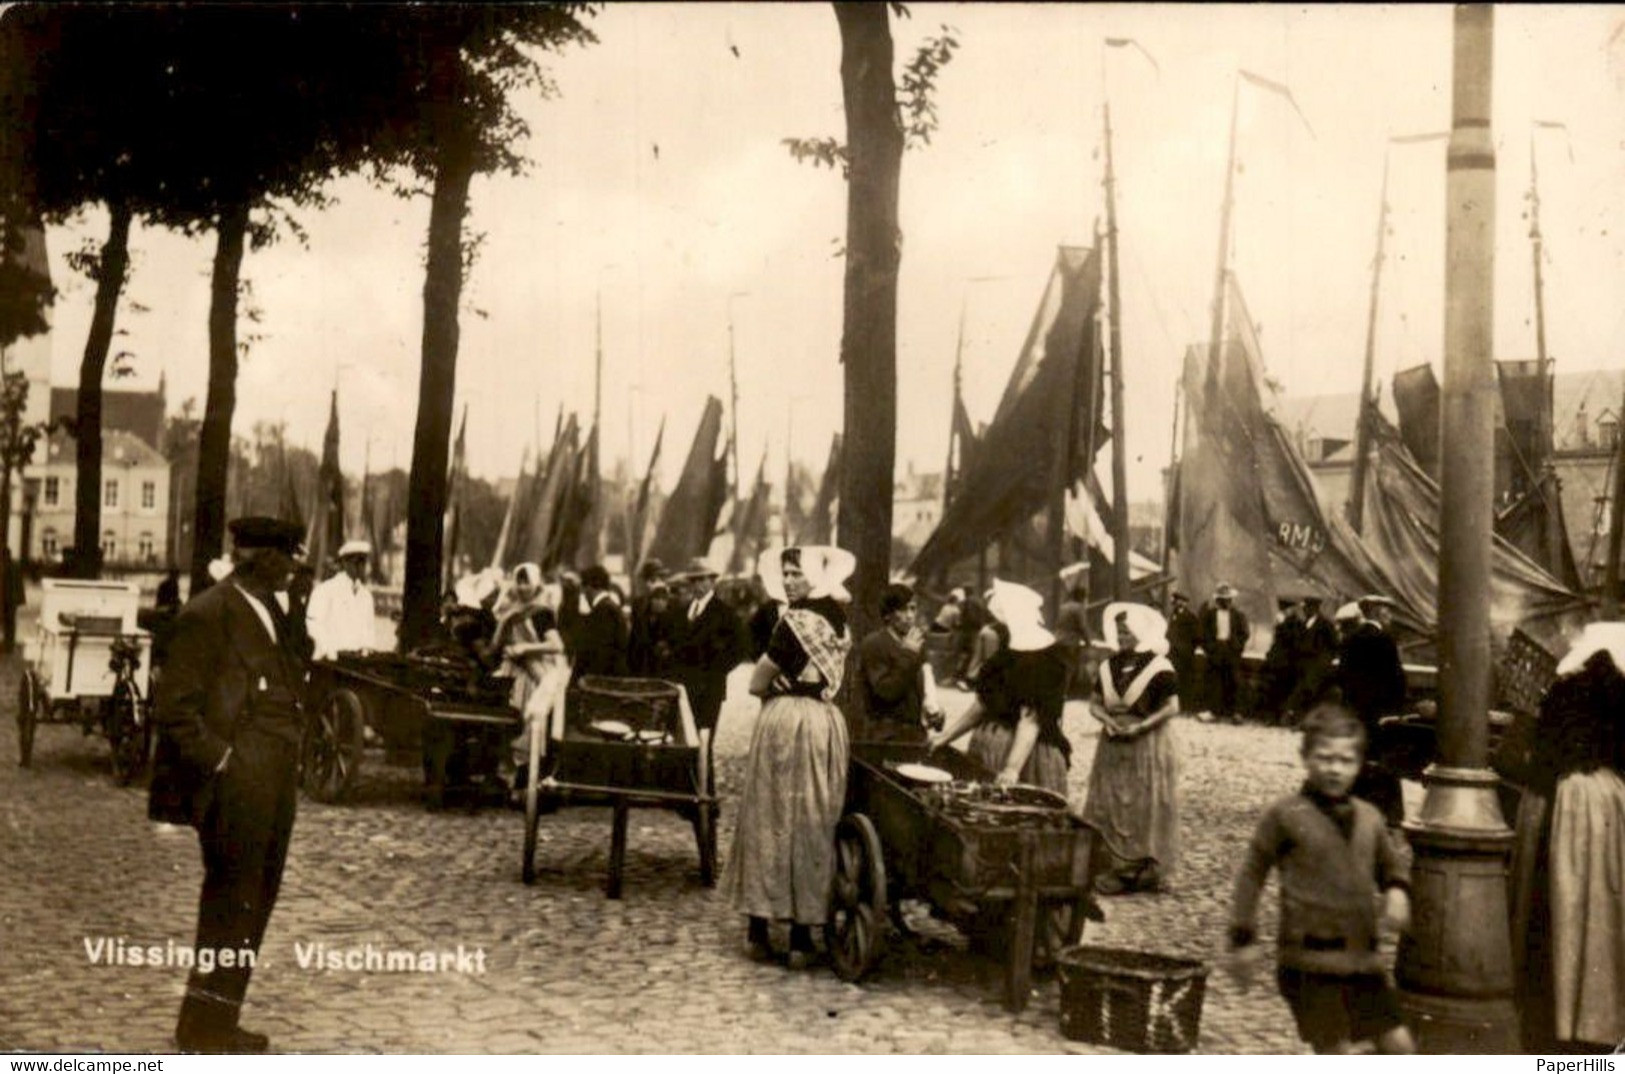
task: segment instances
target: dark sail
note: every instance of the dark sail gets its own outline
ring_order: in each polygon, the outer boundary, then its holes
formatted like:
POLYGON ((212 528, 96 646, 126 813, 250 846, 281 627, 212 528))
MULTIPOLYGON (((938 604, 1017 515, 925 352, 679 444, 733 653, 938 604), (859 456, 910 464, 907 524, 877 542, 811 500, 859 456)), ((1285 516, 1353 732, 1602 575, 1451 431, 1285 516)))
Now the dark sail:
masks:
POLYGON ((812 511, 796 538, 797 544, 816 545, 828 545, 833 543, 835 538, 835 520, 841 472, 842 436, 837 433, 832 436, 831 448, 812 511))
POLYGON ((677 485, 665 505, 647 555, 660 560, 669 567, 686 564, 690 559, 708 554, 720 513, 727 496, 726 453, 718 454, 722 425, 722 404, 716 397, 708 397, 696 434, 677 485))
POLYGON ((963 457, 956 488, 942 519, 914 560, 910 572, 920 578, 935 578, 996 542, 1019 553, 1028 564, 1020 573, 1033 582, 1058 570, 1048 537, 1034 529, 1033 518, 1049 509, 1058 494, 1058 476, 1068 485, 1088 472, 1094 459, 1086 444, 1101 445, 1106 438, 1100 420, 1101 375, 1096 327, 1100 274, 1099 255, 1089 248, 1062 247, 992 424, 963 457), (1093 436, 1086 435, 1091 412, 1095 416, 1093 436))
POLYGON ((1431 479, 1437 480, 1440 427, 1440 387, 1431 366, 1426 364, 1398 372, 1393 377, 1392 390, 1399 421, 1399 435, 1415 461, 1431 479))

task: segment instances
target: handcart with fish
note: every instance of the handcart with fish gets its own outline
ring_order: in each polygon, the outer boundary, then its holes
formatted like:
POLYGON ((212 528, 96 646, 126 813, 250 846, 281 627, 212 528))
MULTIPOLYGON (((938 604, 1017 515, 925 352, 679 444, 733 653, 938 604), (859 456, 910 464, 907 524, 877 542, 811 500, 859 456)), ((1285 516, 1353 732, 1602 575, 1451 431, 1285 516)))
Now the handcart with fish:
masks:
POLYGON ((426 653, 401 654, 385 653, 346 653, 312 664, 309 694, 311 716, 303 743, 302 782, 306 795, 326 804, 347 798, 356 783, 369 741, 383 745, 390 760, 423 766, 425 804, 432 810, 444 806, 449 795, 505 797, 507 791, 498 774, 499 761, 521 728, 521 717, 508 703, 507 686, 467 660, 426 653))
POLYGON ((1003 975, 1004 1005, 1011 1011, 1023 1010, 1029 997, 1035 949, 1040 930, 1059 924, 1058 942, 1067 946, 1078 943, 1086 917, 1098 914, 1090 890, 1090 866, 1095 830, 1068 810, 1064 797, 1036 787, 995 785, 994 776, 973 759, 954 750, 929 751, 919 744, 856 742, 852 745, 845 809, 836 831, 836 868, 826 938, 834 970, 843 980, 858 981, 874 968, 881 956, 889 922, 901 899, 924 899, 941 916, 974 935, 1001 921, 1006 959, 1003 975))
POLYGON ((547 718, 531 721, 525 800, 526 822, 522 869, 524 883, 534 883, 540 816, 564 805, 609 805, 613 812, 607 897, 621 897, 630 810, 638 807, 675 810, 692 824, 698 850, 701 882, 714 885, 717 857, 717 801, 683 687, 658 679, 585 676, 566 691, 560 690, 547 718))

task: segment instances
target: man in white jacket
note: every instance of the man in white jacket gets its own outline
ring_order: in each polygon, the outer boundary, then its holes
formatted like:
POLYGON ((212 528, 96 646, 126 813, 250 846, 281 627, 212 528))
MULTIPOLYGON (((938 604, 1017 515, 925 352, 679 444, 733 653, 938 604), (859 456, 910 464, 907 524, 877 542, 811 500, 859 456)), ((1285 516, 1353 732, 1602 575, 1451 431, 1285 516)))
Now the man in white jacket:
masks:
POLYGON ((341 572, 316 586, 311 595, 306 615, 308 632, 314 646, 313 658, 329 659, 342 652, 366 652, 375 649, 377 632, 373 595, 364 580, 368 561, 372 551, 370 544, 362 539, 345 542, 338 553, 341 572))

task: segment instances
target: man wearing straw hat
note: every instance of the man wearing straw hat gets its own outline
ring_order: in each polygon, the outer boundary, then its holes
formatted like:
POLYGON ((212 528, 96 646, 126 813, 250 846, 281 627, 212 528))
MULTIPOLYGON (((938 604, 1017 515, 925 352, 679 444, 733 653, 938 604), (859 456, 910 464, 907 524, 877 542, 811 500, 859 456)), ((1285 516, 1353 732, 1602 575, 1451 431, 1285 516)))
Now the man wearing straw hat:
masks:
POLYGON ((1237 712, 1241 659, 1250 631, 1249 623, 1244 613, 1233 605, 1237 590, 1228 583, 1220 583, 1216 588, 1213 600, 1202 616, 1202 644, 1208 659, 1209 694, 1214 714, 1218 719, 1241 723, 1237 712))
POLYGON ((705 559, 696 557, 676 579, 686 586, 687 600, 676 604, 672 621, 670 666, 674 677, 687 691, 696 726, 709 758, 712 741, 726 696, 728 674, 740 663, 743 647, 739 617, 714 591, 718 573, 705 559))

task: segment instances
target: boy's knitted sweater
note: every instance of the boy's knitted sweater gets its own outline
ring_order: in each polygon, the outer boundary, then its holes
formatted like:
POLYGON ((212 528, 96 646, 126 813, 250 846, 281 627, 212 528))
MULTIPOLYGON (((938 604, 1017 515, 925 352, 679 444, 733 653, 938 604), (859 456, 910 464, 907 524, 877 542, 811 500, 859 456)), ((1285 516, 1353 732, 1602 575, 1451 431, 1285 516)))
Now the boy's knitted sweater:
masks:
POLYGON ((1259 823, 1235 883, 1231 919, 1231 942, 1239 946, 1252 942, 1257 901, 1270 870, 1279 866, 1281 894, 1278 961, 1284 967, 1341 975, 1383 972, 1383 961, 1378 949, 1378 891, 1409 886, 1409 864, 1387 833, 1383 817, 1375 807, 1355 797, 1333 802, 1307 788, 1272 804, 1259 823))

